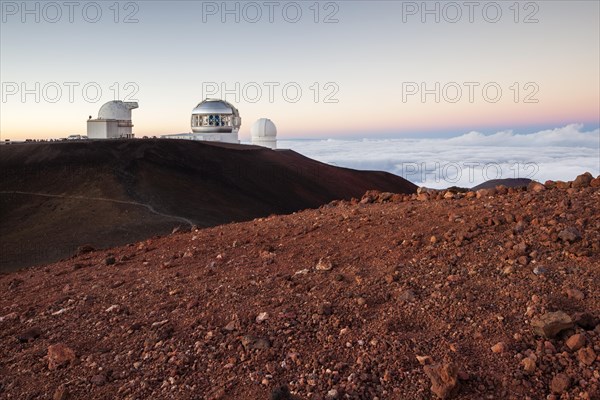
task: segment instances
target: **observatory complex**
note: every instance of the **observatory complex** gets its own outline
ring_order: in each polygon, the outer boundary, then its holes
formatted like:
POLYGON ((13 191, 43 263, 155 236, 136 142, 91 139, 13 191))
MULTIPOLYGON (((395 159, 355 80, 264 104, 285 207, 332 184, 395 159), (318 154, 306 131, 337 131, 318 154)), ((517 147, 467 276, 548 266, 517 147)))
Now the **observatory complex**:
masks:
MULTIPOLYGON (((238 109, 229 102, 219 99, 205 99, 192 110, 191 119, 191 133, 162 135, 161 138, 168 139, 180 139, 200 141, 208 141, 240 144, 238 136, 242 121, 238 109)), ((98 118, 94 119, 90 116, 87 122, 87 135, 89 139, 127 139, 135 137, 132 131, 133 124, 131 115, 132 110, 138 108, 138 102, 125 102, 116 100, 105 103, 98 112, 98 118)), ((274 123, 268 118, 261 118, 254 123, 251 128, 251 144, 273 149, 277 149, 277 129, 274 123)))
MULTIPOLYGON (((168 139, 180 139, 202 141, 208 141, 240 144, 238 136, 242 121, 240 114, 237 108, 227 101, 219 99, 206 99, 201 102, 192 110, 191 121, 191 133, 161 135, 161 138, 168 139)), ((255 122, 251 129, 251 136, 252 144, 267 147, 272 149, 276 149, 276 137, 277 131, 273 122, 265 117, 255 122)))
POLYGON ((241 118, 238 110, 233 105, 226 101, 218 99, 206 99, 200 103, 193 109, 191 117, 191 127, 192 133, 166 135, 162 135, 161 138, 172 139, 181 139, 205 141, 212 141, 230 143, 239 143, 238 135, 241 124, 241 118))
POLYGON ((131 110, 138 108, 138 102, 125 102, 118 100, 106 102, 99 110, 97 119, 89 118, 87 122, 87 135, 89 139, 106 139, 133 138, 132 128, 133 126, 131 114, 131 110))

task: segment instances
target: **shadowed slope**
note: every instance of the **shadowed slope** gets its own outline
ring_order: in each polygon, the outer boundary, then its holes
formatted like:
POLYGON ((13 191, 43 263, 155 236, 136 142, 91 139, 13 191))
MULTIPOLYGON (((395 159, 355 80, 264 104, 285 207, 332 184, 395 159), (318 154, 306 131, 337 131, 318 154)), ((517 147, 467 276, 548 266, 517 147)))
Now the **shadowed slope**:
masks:
POLYGON ((405 179, 386 173, 358 171, 330 166, 310 159, 290 150, 274 151, 261 147, 172 140, 130 140, 126 141, 94 141, 59 143, 39 143, 5 146, 0 147, 0 168, 3 174, 0 186, 1 250, 0 270, 12 269, 44 262, 54 261, 72 254, 80 245, 89 243, 97 247, 114 246, 169 232, 175 226, 193 224, 204 227, 251 219, 272 214, 285 214, 308 208, 314 208, 333 200, 359 197, 366 191, 372 189, 412 194, 417 188, 405 179))

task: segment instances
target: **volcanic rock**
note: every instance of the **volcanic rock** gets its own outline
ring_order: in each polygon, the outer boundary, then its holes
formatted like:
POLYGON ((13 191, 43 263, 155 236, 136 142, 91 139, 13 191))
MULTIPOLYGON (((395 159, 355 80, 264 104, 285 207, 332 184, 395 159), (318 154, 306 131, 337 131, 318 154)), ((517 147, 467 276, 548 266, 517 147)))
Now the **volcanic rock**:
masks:
POLYGON ((570 288, 566 290, 567 297, 571 299, 580 300, 584 300, 585 296, 583 292, 577 289, 571 288, 570 288))
POLYGON ((577 357, 579 361, 588 366, 592 365, 596 359, 597 355, 593 349, 589 347, 584 347, 586 348, 581 348, 577 353, 577 357))
POLYGON ((50 370, 54 370, 60 367, 68 364, 75 360, 75 353, 72 349, 61 343, 53 345, 48 346, 48 367, 50 370))
POLYGON ((574 324, 570 316, 560 310, 556 312, 550 312, 536 318, 531 321, 531 325, 535 333, 546 338, 555 338, 561 331, 572 328, 574 324))
POLYGON ((574 242, 580 239, 581 239, 581 234, 577 228, 573 227, 569 227, 559 232, 558 237, 560 239, 563 241, 568 242, 574 242))
POLYGON ((532 359, 528 357, 524 358, 521 362, 522 367, 523 366, 524 371, 528 374, 533 374, 536 370, 536 362, 532 359))
POLYGON ((575 180, 571 183, 571 187, 574 188, 584 188, 589 187, 591 183, 594 178, 591 173, 587 172, 583 174, 578 176, 577 176, 575 180))
POLYGON ((552 379, 551 384, 551 390, 553 393, 560 394, 564 393, 570 386, 571 384, 571 378, 567 375, 563 373, 559 373, 561 374, 558 374, 552 379))
POLYGON ((271 343, 267 339, 261 338, 256 337, 251 335, 244 335, 240 340, 243 347, 247 350, 267 349, 271 347, 271 343))
POLYGON ((528 190, 531 191, 538 193, 542 191, 546 190, 546 187, 542 184, 538 182, 532 181, 528 186, 528 190))
POLYGON ((432 392, 440 399, 448 399, 454 394, 455 394, 458 388, 458 368, 453 364, 437 364, 432 366, 427 365, 423 367, 424 371, 431 381, 432 386, 431 387, 432 392))
POLYGON ((53 395, 53 400, 67 400, 71 398, 70 394, 68 390, 65 385, 60 385, 56 390, 53 395))
POLYGON ((30 342, 36 339, 40 336, 42 332, 40 328, 38 327, 34 327, 25 331, 17 336, 17 339, 21 342, 30 342))
POLYGON ((492 346, 491 349, 493 353, 495 353, 499 354, 504 353, 507 349, 507 347, 505 343, 503 342, 499 342, 492 346))
POLYGON ((565 343, 570 350, 575 351, 579 350, 581 348, 586 344, 586 340, 584 335, 582 334, 576 334, 571 336, 570 336, 565 343))
POLYGON ((94 375, 90 380, 91 383, 97 386, 101 386, 105 384, 106 382, 106 376, 103 374, 96 374, 98 375, 94 375))

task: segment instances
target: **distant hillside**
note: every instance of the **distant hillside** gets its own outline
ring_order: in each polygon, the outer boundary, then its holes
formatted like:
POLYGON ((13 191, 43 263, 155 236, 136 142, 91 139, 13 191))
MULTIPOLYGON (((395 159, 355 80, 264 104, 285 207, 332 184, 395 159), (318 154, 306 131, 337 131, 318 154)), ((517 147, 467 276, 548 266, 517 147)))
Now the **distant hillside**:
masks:
POLYGON ((482 189, 490 189, 500 185, 504 185, 506 187, 526 187, 533 180, 524 178, 509 178, 507 179, 500 179, 490 180, 482 183, 472 188, 471 190, 476 191, 482 189))
POLYGON ((317 207, 333 200, 361 197, 364 192, 371 189, 401 193, 414 193, 417 186, 390 173, 358 171, 323 164, 288 150, 274 151, 261 147, 172 140, 123 140, 21 144, 0 147, 0 213, 1 271, 57 260, 72 255, 83 243, 98 247, 115 246, 170 232, 176 226, 194 225, 205 227, 317 207))

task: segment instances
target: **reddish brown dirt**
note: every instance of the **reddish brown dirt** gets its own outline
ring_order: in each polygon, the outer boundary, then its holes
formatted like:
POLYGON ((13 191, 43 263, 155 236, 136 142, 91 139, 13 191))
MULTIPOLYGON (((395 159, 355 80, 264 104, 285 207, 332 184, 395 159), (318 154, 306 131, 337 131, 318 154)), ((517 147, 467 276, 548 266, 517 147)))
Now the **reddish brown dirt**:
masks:
POLYGON ((8 399, 61 398, 66 393, 77 399, 247 399, 292 398, 275 392, 283 384, 299 399, 432 399, 430 376, 441 370, 435 389, 460 399, 598 399, 600 384, 600 290, 600 188, 545 189, 539 186, 528 190, 480 191, 479 197, 429 200, 424 196, 395 196, 372 194, 361 203, 335 202, 319 209, 176 234, 123 247, 85 254, 70 260, 0 276, 0 397, 8 399), (532 330, 531 321, 551 311, 563 311, 576 323, 551 339, 539 337, 532 330), (53 369, 49 369, 48 347, 61 344, 51 349, 53 369), (449 379, 459 382, 456 388, 443 387, 449 379))
POLYGON ((373 189, 414 194, 416 186, 400 177, 381 172, 356 171, 320 163, 288 150, 274 151, 261 147, 175 140, 92 141, 49 143, 30 143, 0 147, 0 271, 14 270, 21 267, 57 261, 72 255, 80 245, 89 244, 97 248, 112 247, 170 233, 175 226, 189 226, 190 222, 199 227, 208 227, 236 221, 245 221, 274 214, 285 214, 308 208, 316 208, 333 200, 360 197, 365 191, 373 189))

